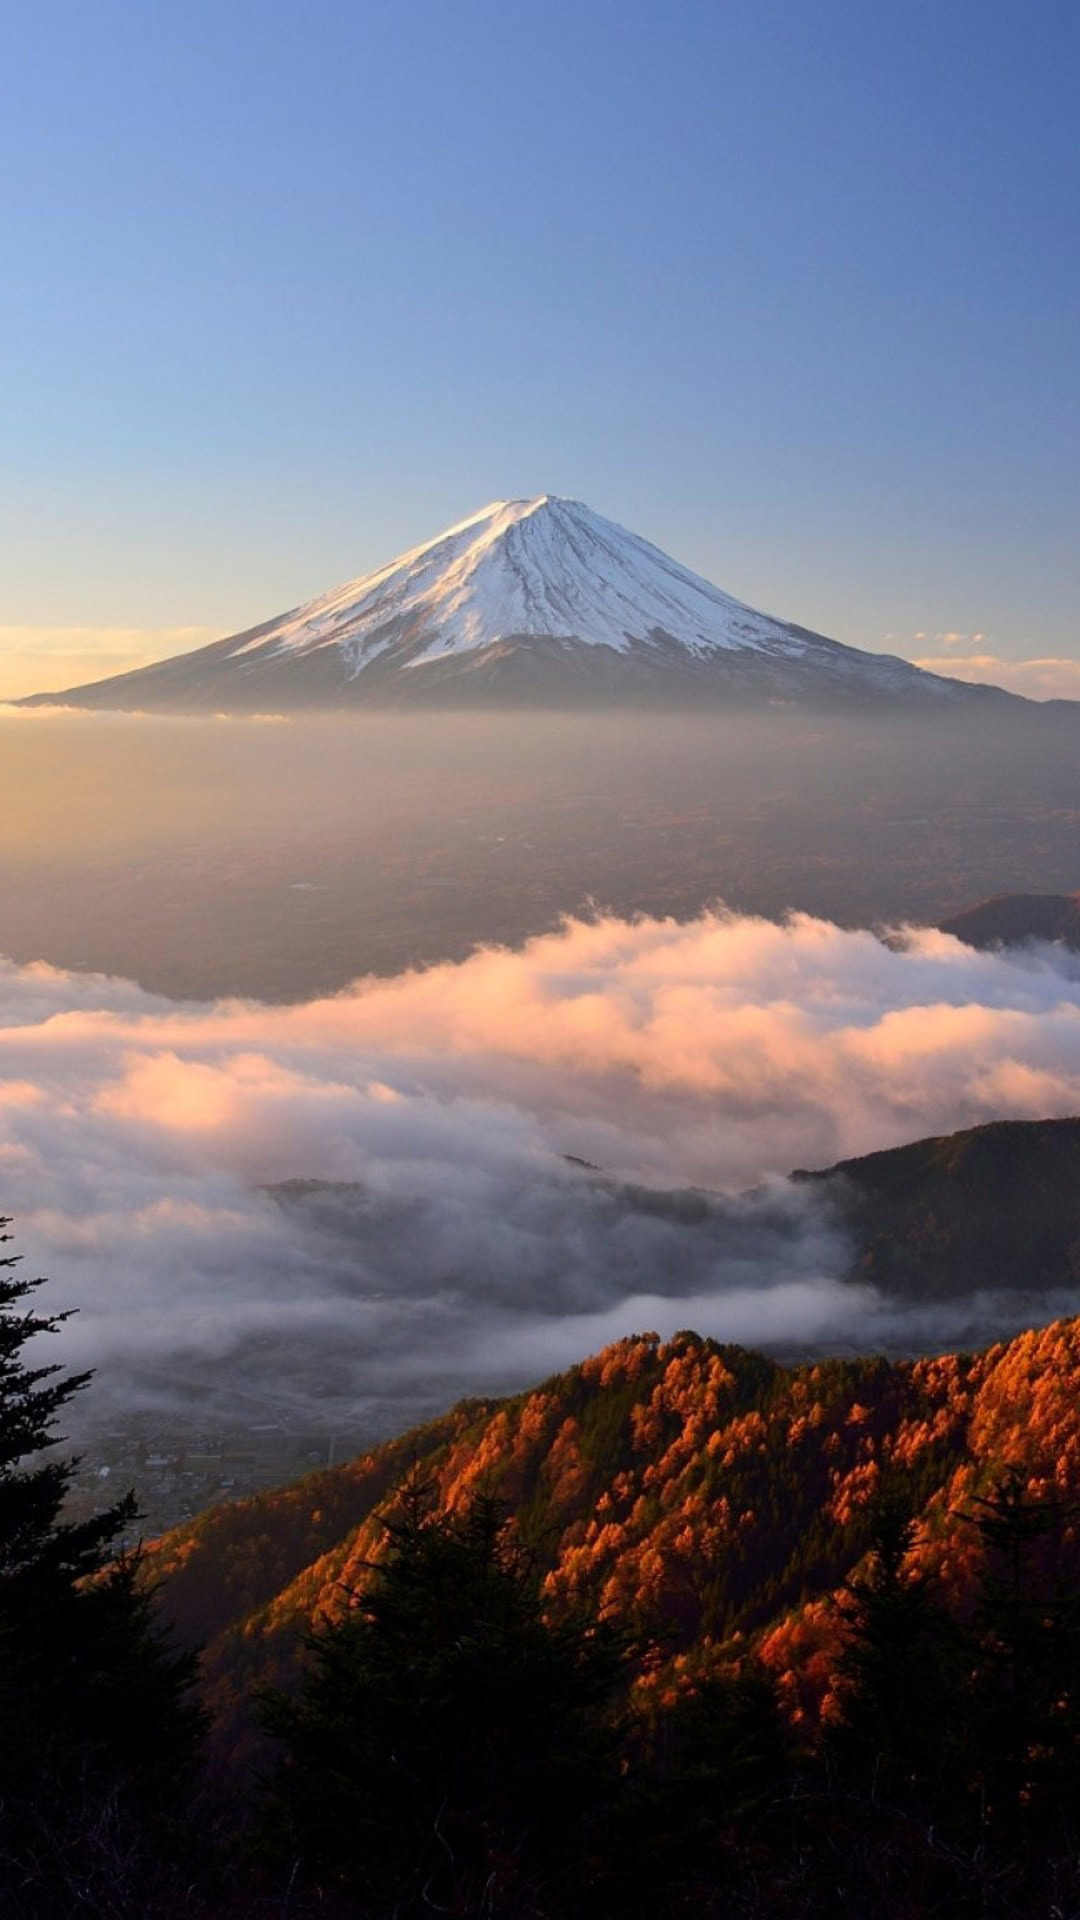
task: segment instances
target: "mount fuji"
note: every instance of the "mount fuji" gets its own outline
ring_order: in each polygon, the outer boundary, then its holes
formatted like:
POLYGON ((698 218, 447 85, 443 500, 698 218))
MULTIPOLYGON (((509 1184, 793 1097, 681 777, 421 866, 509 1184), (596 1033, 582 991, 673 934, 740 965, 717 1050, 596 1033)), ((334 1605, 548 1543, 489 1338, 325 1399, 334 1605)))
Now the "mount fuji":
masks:
POLYGON ((393 562, 263 624, 160 663, 61 692, 31 696, 24 704, 140 710, 270 712, 355 706, 552 708, 607 707, 933 707, 964 703, 1024 704, 995 688, 974 687, 926 672, 897 657, 861 651, 745 606, 642 539, 572 500, 545 496, 494 503, 393 562))

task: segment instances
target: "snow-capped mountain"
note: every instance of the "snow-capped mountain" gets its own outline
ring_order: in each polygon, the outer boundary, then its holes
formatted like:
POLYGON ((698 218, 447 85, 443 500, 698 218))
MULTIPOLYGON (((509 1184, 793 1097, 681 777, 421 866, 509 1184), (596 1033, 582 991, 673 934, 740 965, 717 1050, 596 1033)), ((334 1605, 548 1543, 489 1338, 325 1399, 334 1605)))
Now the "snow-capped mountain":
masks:
POLYGON ((27 702, 133 709, 269 711, 362 704, 385 706, 606 706, 931 704, 1010 697, 926 673, 899 658, 859 651, 747 607, 636 536, 575 501, 547 495, 493 504, 389 564, 267 623, 160 664, 27 702))

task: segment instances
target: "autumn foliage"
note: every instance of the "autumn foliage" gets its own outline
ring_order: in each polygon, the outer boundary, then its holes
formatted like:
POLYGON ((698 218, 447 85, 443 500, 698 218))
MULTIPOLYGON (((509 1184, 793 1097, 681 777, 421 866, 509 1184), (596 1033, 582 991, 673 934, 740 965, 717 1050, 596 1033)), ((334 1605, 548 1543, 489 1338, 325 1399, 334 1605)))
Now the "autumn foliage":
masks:
MULTIPOLYGON (((928 1912, 988 1916, 1076 1910, 1080 1895, 1080 1465, 1080 1321, 1064 1321, 977 1353, 897 1363, 874 1357, 785 1368, 760 1355, 686 1334, 624 1340, 533 1391, 500 1403, 469 1402, 402 1440, 280 1492, 220 1508, 158 1543, 148 1558, 170 1616, 185 1637, 204 1639, 205 1697, 216 1718, 218 1755, 235 1781, 276 1764, 252 1704, 270 1685, 281 1702, 271 1729, 289 1744, 303 1800, 307 1714, 319 1690, 355 1620, 375 1622, 408 1488, 423 1482, 432 1544, 467 1538, 471 1515, 499 1512, 498 1556, 529 1569, 529 1633, 598 1621, 625 1649, 615 1717, 622 1781, 573 1876, 576 1906, 540 1879, 530 1914, 734 1914, 808 1920, 872 1904, 884 1920, 928 1912)), ((413 1663, 380 1668, 380 1712, 391 1728, 413 1712, 413 1663)), ((475 1834, 490 1830, 487 1805, 467 1812, 475 1834)), ((390 1858, 386 1911, 400 1911, 390 1858)))
MULTIPOLYGON (((880 1490, 902 1484, 912 1519, 909 1568, 934 1582, 956 1612, 970 1604, 981 1545, 967 1514, 1005 1470, 1015 1472, 1035 1497, 1080 1500, 1080 1322, 1066 1321, 972 1355, 904 1362, 835 1359, 789 1370, 751 1352, 683 1334, 666 1343, 648 1335, 622 1341, 530 1393, 502 1403, 464 1403, 442 1419, 366 1456, 277 1492, 216 1509, 158 1543, 148 1557, 169 1615, 187 1638, 204 1641, 207 1696, 232 1739, 246 1719, 240 1705, 252 1683, 286 1678, 298 1662, 300 1635, 321 1619, 334 1617, 381 1550, 382 1520, 417 1465, 434 1488, 438 1509, 453 1514, 480 1493, 505 1503, 517 1536, 543 1566, 545 1602, 554 1612, 586 1605, 651 1648, 638 1687, 660 1697, 755 1655, 775 1678, 788 1717, 808 1735, 835 1714, 844 1618, 836 1602, 871 1550, 880 1490)), ((1076 1534, 1071 1518, 1064 1522, 1060 1551, 1071 1564, 1076 1534)))

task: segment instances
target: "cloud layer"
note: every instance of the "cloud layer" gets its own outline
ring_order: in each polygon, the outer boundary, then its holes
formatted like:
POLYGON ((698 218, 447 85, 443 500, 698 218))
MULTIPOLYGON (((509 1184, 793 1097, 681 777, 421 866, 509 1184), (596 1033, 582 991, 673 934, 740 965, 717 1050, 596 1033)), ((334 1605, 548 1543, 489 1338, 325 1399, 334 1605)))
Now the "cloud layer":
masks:
MULTIPOLYGON (((249 1394, 296 1417, 341 1415, 386 1428, 460 1392, 523 1383, 625 1331, 681 1326, 781 1347, 933 1338, 883 1303, 841 1285, 846 1250, 811 1198, 782 1179, 786 1172, 990 1119, 1080 1112, 1080 967, 1051 948, 1021 955, 976 954, 943 934, 908 929, 886 940, 799 915, 783 925, 716 912, 691 922, 578 920, 516 952, 483 949, 465 962, 356 986, 305 1005, 175 1005, 126 982, 5 963, 0 969, 0 1209, 14 1214, 29 1263, 54 1275, 57 1303, 81 1307, 64 1338, 70 1359, 102 1367, 102 1392, 249 1394), (709 1189, 710 1202, 674 1190, 709 1189)), ((935 1323, 943 1341, 989 1310, 970 1302, 935 1323)))

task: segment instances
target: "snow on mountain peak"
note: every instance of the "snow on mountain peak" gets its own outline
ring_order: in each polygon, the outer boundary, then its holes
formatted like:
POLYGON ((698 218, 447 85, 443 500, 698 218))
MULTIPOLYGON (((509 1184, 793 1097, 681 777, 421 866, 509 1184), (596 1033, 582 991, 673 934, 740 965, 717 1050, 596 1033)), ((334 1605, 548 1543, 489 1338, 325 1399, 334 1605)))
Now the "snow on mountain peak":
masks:
POLYGON ((169 661, 66 692, 71 703, 190 710, 266 711, 368 704, 534 707, 827 705, 867 701, 919 703, 1008 697, 959 687, 898 659, 860 651, 754 610, 725 593, 644 540, 571 498, 543 495, 493 502, 389 563, 282 616, 169 661))
POLYGON ((301 607, 237 651, 273 644, 280 653, 305 653, 330 646, 339 647, 353 676, 408 633, 417 641, 403 665, 415 671, 429 661, 471 652, 512 636, 545 637, 607 647, 621 654, 660 635, 699 656, 720 650, 766 647, 790 654, 800 649, 787 627, 731 598, 645 541, 573 500, 545 493, 532 498, 493 502, 387 565, 301 607))

